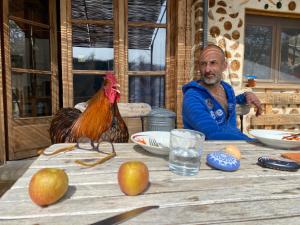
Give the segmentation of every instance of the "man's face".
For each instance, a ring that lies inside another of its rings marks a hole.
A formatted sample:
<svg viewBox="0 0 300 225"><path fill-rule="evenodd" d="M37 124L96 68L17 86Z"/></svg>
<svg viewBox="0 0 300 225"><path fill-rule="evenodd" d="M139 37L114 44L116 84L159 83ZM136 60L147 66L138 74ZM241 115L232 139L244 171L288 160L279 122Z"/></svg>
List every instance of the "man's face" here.
<svg viewBox="0 0 300 225"><path fill-rule="evenodd" d="M204 83L208 85L214 85L220 82L222 78L222 72L226 69L227 65L225 61L224 56L220 51L219 49L215 48L207 48L201 53L200 58L200 67L201 77Z"/></svg>

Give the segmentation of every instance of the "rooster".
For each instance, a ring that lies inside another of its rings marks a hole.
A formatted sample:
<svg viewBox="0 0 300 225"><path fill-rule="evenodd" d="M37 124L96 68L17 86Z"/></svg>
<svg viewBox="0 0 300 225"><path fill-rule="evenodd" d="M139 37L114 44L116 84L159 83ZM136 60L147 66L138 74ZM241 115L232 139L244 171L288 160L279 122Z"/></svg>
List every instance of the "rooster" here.
<svg viewBox="0 0 300 225"><path fill-rule="evenodd" d="M88 102L86 109L81 114L81 111L75 108L63 108L58 111L51 122L50 129L51 143L76 142L79 137L89 137L92 141L127 142L129 137L129 136L127 127L118 110L117 102L120 97L120 93L117 89L118 84L117 84L115 76L111 73L107 73L104 79L104 85Z"/></svg>

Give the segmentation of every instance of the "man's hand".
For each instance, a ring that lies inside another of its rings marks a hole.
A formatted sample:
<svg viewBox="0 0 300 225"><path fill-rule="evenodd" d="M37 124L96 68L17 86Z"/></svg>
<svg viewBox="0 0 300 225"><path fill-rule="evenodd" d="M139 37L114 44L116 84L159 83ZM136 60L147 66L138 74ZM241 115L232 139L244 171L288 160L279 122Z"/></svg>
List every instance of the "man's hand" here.
<svg viewBox="0 0 300 225"><path fill-rule="evenodd" d="M250 92L245 92L244 94L246 98L246 103L250 105L251 104L255 106L256 108L256 116L257 116L261 115L262 111L261 103L260 101L254 93Z"/></svg>

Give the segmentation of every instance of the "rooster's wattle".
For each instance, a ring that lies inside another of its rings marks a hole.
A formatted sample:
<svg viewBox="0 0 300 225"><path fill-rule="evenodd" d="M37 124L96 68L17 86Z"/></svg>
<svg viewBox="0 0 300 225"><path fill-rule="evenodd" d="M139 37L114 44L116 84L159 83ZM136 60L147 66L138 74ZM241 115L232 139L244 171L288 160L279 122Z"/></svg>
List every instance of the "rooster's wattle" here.
<svg viewBox="0 0 300 225"><path fill-rule="evenodd" d="M127 142L129 137L127 127L118 110L117 102L120 97L120 93L117 88L117 83L114 75L110 73L107 73L104 79L104 84L100 90L89 100L86 109L82 112L75 108L63 108L59 110L52 120L50 127L50 132L51 142L53 143L76 142L77 139L81 137L87 137L94 141Z"/></svg>

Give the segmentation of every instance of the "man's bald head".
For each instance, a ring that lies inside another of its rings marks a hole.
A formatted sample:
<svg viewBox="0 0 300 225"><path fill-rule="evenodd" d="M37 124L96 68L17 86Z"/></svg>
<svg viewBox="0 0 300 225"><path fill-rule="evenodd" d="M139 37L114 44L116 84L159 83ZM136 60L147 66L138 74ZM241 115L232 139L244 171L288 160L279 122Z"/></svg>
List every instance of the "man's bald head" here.
<svg viewBox="0 0 300 225"><path fill-rule="evenodd" d="M200 57L200 59L202 55L206 52L212 49L214 49L218 51L220 53L223 60L224 62L225 60L225 54L222 48L214 44L208 44L207 46L203 48L201 52Z"/></svg>

